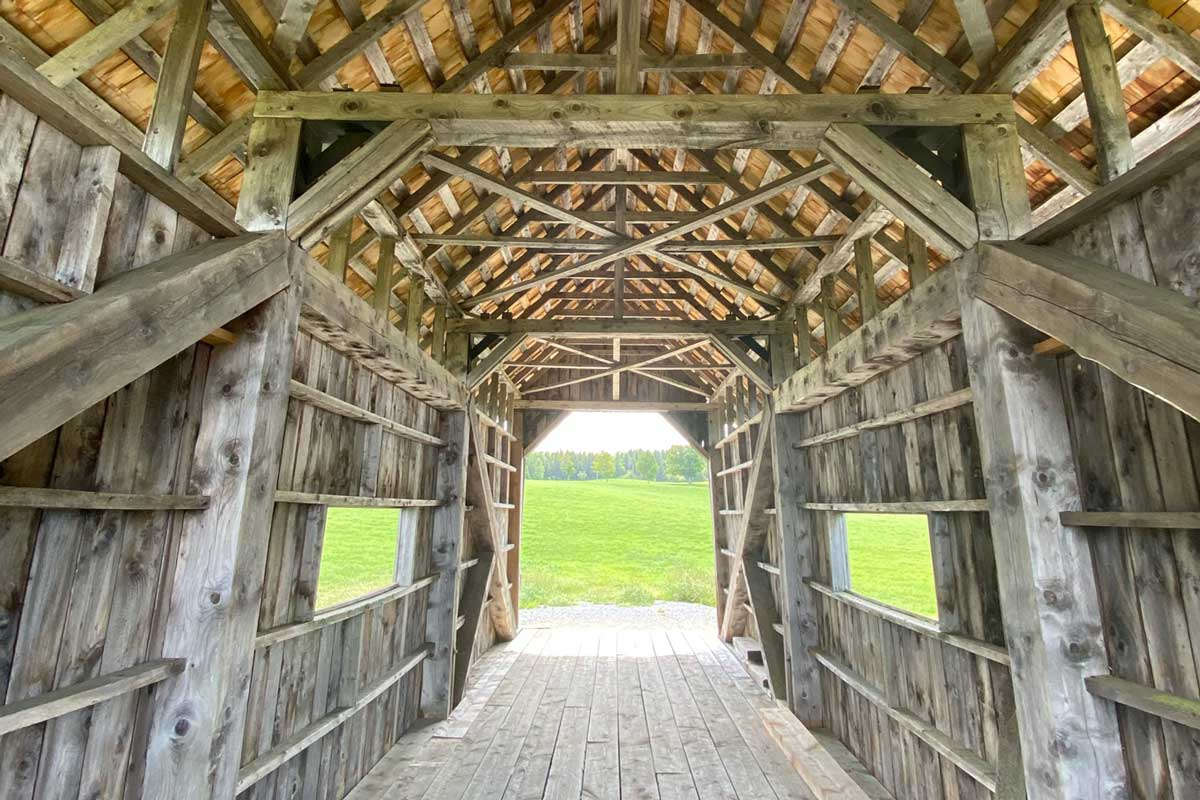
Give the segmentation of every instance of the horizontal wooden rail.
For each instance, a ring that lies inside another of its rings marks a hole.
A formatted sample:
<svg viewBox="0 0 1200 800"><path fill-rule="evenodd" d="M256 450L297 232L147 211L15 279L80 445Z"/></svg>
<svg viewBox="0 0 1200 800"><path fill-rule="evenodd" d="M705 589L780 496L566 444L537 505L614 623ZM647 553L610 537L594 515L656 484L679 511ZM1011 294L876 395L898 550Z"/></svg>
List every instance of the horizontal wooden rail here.
<svg viewBox="0 0 1200 800"><path fill-rule="evenodd" d="M1061 524L1068 526L1137 528L1200 529L1200 512L1096 512L1077 511L1060 513Z"/></svg>
<svg viewBox="0 0 1200 800"><path fill-rule="evenodd" d="M184 659L158 659L19 701L0 707L0 736L50 720L100 703L113 698L162 681L183 671L186 663Z"/></svg>
<svg viewBox="0 0 1200 800"><path fill-rule="evenodd" d="M465 560L460 562L457 568L460 572L468 569L474 566L479 562L479 558L478 557Z"/></svg>
<svg viewBox="0 0 1200 800"><path fill-rule="evenodd" d="M197 510L206 508L210 502L207 495L137 494L84 491L61 489L0 486L0 507L18 507L79 510Z"/></svg>
<svg viewBox="0 0 1200 800"><path fill-rule="evenodd" d="M897 502L811 502L802 504L803 508L810 510L838 512L901 513L951 512L985 512L989 510L987 499L971 499L969 500L940 500Z"/></svg>
<svg viewBox="0 0 1200 800"><path fill-rule="evenodd" d="M726 468L717 472L717 477L722 477L726 475L749 469L753 465L753 460L749 460Z"/></svg>
<svg viewBox="0 0 1200 800"><path fill-rule="evenodd" d="M396 671L378 681L359 697L353 705L338 708L302 729L243 767L239 772L235 794L240 794L321 739L352 717L381 695L423 661L432 653L433 645L426 644L404 658Z"/></svg>
<svg viewBox="0 0 1200 800"><path fill-rule="evenodd" d="M908 422L959 407L972 402L972 392L969 387L915 405L909 408L857 423L825 433L806 438L791 445L797 449L801 449L857 436L864 431L878 429Z"/></svg>
<svg viewBox="0 0 1200 800"><path fill-rule="evenodd" d="M738 515L744 513L744 509L719 509L718 513L723 516L734 515ZM763 509L763 514L770 516L776 515L776 509L772 507Z"/></svg>
<svg viewBox="0 0 1200 800"><path fill-rule="evenodd" d="M777 576L781 575L781 571L780 568L767 562L760 561L756 563L760 569L769 574Z"/></svg>
<svg viewBox="0 0 1200 800"><path fill-rule="evenodd" d="M378 424L385 430L404 438L435 446L443 446L447 443L438 437L397 422L295 380L290 381L290 395L295 399L313 406L347 418L368 424Z"/></svg>
<svg viewBox="0 0 1200 800"><path fill-rule="evenodd" d="M1010 658L1005 648L972 637L942 631L935 621L919 617L852 592L837 591L825 584L811 580L804 580L805 584L818 593L836 601L912 631L940 641L949 645L1006 666L1010 665Z"/></svg>
<svg viewBox="0 0 1200 800"><path fill-rule="evenodd" d="M1086 688L1092 694L1161 718L1167 719L1193 729L1200 730L1200 700L1162 691L1114 676L1093 676L1085 679Z"/></svg>
<svg viewBox="0 0 1200 800"><path fill-rule="evenodd" d="M335 507L370 508L415 508L438 507L442 505L441 501L428 499L410 498L369 497L353 495L341 495L287 491L277 491L275 495L275 503L290 503L312 505L322 505Z"/></svg>
<svg viewBox="0 0 1200 800"><path fill-rule="evenodd" d="M515 509L515 504L511 503L498 501L494 501L492 505L495 508L508 510Z"/></svg>
<svg viewBox="0 0 1200 800"><path fill-rule="evenodd" d="M343 621L364 612L369 609L390 603L431 585L438 576L428 575L410 584L392 586L371 594L325 609L317 614L310 620L282 625L262 632L255 638L255 648L266 647L304 635Z"/></svg>
<svg viewBox="0 0 1200 800"><path fill-rule="evenodd" d="M962 745L934 726L906 711L892 706L881 691L866 681L849 666L831 654L818 649L812 650L814 658L832 674L850 688L871 702L945 758L991 792L996 792L996 770L989 762L970 749Z"/></svg>
<svg viewBox="0 0 1200 800"><path fill-rule="evenodd" d="M494 429L500 435L508 439L512 440L516 439L515 435L509 431L498 421L482 410L477 408L476 413L480 420L486 425Z"/></svg>
<svg viewBox="0 0 1200 800"><path fill-rule="evenodd" d="M762 412L757 413L738 425L712 446L715 450L731 442L740 434L744 432L751 427L761 422Z"/></svg>
<svg viewBox="0 0 1200 800"><path fill-rule="evenodd" d="M485 453L484 456L484 460L490 464L505 471L512 472L516 472L516 467L493 455Z"/></svg>

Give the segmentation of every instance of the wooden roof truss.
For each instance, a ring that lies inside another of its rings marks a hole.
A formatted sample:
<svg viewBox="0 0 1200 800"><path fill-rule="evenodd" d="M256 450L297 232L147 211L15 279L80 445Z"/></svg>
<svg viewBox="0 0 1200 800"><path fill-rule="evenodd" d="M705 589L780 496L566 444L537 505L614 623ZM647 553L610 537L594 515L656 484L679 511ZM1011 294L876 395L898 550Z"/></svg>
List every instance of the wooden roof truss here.
<svg viewBox="0 0 1200 800"><path fill-rule="evenodd" d="M119 150L138 181L180 198L181 209L216 232L284 228L383 314L440 356L447 329L473 335L464 358L506 371L522 391L547 392L558 370L591 367L593 381L629 372L698 396L710 396L734 367L769 382L772 337L790 337L794 318L800 361L859 325L932 268L972 246L976 219L956 182L959 137L936 132L981 123L1015 126L1042 218L1087 195L1192 125L1191 99L1131 137L1120 89L1165 57L1191 76L1200 76L1200 45L1179 24L1129 0L1088 3L1046 0L1025 17L1009 1L955 0L960 32L934 20L932 0L912 0L898 10L866 0L838 0L826 34L823 0L717 6L705 0L671 0L661 5L623 0L550 0L529 6L496 0L485 17L462 0L447 0L451 31L434 28L430 2L336 0L334 12L301 0L132 1L118 8L102 0L75 0L92 26L48 55L20 24L3 20L0 87L48 117L67 117ZM300 140L322 125L373 123L381 131L345 156L296 198L290 191ZM143 132L111 109L90 78L117 50L155 82ZM1029 87L1068 43L1073 45L1083 91L1051 115L1025 105ZM620 361L554 340L588 320L615 323L598 335L650 343L659 353ZM646 337L655 322L774 321L760 331L734 335L716 326L694 338ZM229 69L246 90L235 115L211 100L208 82L218 69ZM541 331L476 331L451 324L463 318L556 321ZM882 41L864 69L850 69L848 46L862 30ZM1083 122L1089 122L1098 170L1067 141ZM1101 17L1137 38L1113 47ZM206 42L219 54L220 65L201 65ZM216 192L239 203L236 225ZM863 291L858 276L870 271L877 291Z"/></svg>

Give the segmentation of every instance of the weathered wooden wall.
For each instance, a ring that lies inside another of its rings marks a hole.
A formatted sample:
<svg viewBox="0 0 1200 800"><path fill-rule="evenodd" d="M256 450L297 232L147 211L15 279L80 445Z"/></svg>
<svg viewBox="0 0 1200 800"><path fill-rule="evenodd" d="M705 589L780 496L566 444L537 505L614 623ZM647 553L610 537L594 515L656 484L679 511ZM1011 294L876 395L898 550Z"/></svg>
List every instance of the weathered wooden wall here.
<svg viewBox="0 0 1200 800"><path fill-rule="evenodd" d="M431 542L442 418L444 413L306 332L295 333L286 420L277 420L282 442L277 491L268 527L258 533L265 565L245 588L259 634L232 656L247 661L246 703L240 761L230 759L240 796L341 798L416 720L422 701L423 662L429 655L426 604L432 583ZM203 541L185 547L184 520L198 510L58 510L0 505L0 706L19 702L176 655L166 644L184 560L204 551ZM112 148L82 147L6 98L0 99L0 316L16 315L43 302L65 302L129 270L203 244L212 237L124 177ZM86 491L85 503L103 504L109 492L170 503L187 497L197 477L198 444L213 383L236 393L238 379L216 355L224 345L195 344L0 464L0 486ZM161 685L116 692L114 698L0 736L0 797L141 797L162 704ZM394 586L334 607L314 609L327 506L372 504L370 497L401 508ZM512 402L490 383L479 400L504 429L485 424L488 451L500 461L514 460ZM519 473L490 466L498 501L513 505L498 515L505 526L518 507ZM175 681L181 662L157 679Z"/></svg>
<svg viewBox="0 0 1200 800"><path fill-rule="evenodd" d="M0 693L7 704L162 657L169 582L178 552L182 518L193 511L49 510L0 507ZM116 167L86 174L80 159L102 155L93 148L82 148L8 100L0 100L0 230L4 256L41 276L54 277L60 255L84 225L93 227L90 252L92 278L100 281L202 243L210 237L116 172ZM212 346L198 343L0 464L0 485L144 494L185 494ZM147 688L0 738L0 797L21 798L73 796L112 797L129 788L136 798L153 689ZM0 314L8 315L32 306L35 301L0 290ZM89 191L102 218L89 218L73 203L74 188Z"/></svg>
<svg viewBox="0 0 1200 800"><path fill-rule="evenodd" d="M1085 511L1193 511L1200 508L1200 423L1072 353L1059 357L1059 369ZM1104 636L1112 674L1137 683L1192 698L1200 697L1200 540L1194 530L1088 528L1104 619ZM1200 165L1191 163L1160 184L1084 223L1049 244L1194 298L1200 298L1200 212L1195 203L1200 184ZM1125 706L1117 706L1131 787L1138 797L1188 797L1200 790L1200 743L1196 731Z"/></svg>
<svg viewBox="0 0 1200 800"><path fill-rule="evenodd" d="M1000 749L1001 715L1012 708L1011 685L1006 666L930 635L938 626L901 624L907 616L875 603L857 603L838 590L839 542L817 535L815 553L821 653L860 682L856 687L826 664L821 677L827 720L832 729L896 797L986 797L987 789L887 714L889 707L907 712L935 728L959 747L983 760L994 772ZM972 410L967 406L807 448L812 503L923 503L941 500L976 500L984 497ZM998 646L1004 645L994 559L986 512L931 512L929 516L942 630ZM805 439L879 417L968 387L961 339L956 338L802 415ZM839 512L808 510L814 531L834 531Z"/></svg>
<svg viewBox="0 0 1200 800"><path fill-rule="evenodd" d="M426 588L397 598L387 590L314 612L327 505L276 502L258 622L261 633L289 631L288 625L311 623L302 635L256 647L242 759L244 769L335 711L357 704L360 698L389 678L424 643ZM360 422L294 396L289 404L278 490L364 498L432 499L436 457L433 446L404 436L384 426ZM338 798L347 793L415 719L419 708L421 672L415 669L394 682L344 723L242 793L247 797L274 797L278 793ZM434 435L438 412L323 344L302 333L297 341L292 377L295 382L407 427ZM399 511L396 584L411 584L430 572L429 508L407 508ZM354 502L334 499L330 505Z"/></svg>

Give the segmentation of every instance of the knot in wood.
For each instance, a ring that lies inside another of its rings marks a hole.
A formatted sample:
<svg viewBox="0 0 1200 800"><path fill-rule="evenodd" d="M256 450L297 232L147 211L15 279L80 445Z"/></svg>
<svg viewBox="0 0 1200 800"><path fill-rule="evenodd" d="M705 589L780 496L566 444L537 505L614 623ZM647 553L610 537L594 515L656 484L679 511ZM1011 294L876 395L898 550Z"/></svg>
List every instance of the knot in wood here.
<svg viewBox="0 0 1200 800"><path fill-rule="evenodd" d="M362 106L359 100L350 99L343 102L341 106L344 112L354 112L360 110Z"/></svg>

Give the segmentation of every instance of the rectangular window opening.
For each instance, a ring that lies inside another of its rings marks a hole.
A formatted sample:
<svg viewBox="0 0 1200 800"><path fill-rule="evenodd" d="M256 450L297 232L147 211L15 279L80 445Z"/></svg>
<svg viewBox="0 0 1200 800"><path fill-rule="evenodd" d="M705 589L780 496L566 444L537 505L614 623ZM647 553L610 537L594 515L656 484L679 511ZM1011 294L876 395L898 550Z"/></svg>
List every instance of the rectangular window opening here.
<svg viewBox="0 0 1200 800"><path fill-rule="evenodd" d="M323 609L362 597L393 585L395 581L400 509L376 508L346 508L330 507L327 512L317 583L316 609Z"/></svg>
<svg viewBox="0 0 1200 800"><path fill-rule="evenodd" d="M928 521L927 516L922 514L845 513L845 518L851 592L909 613L936 620L938 615Z"/></svg>

